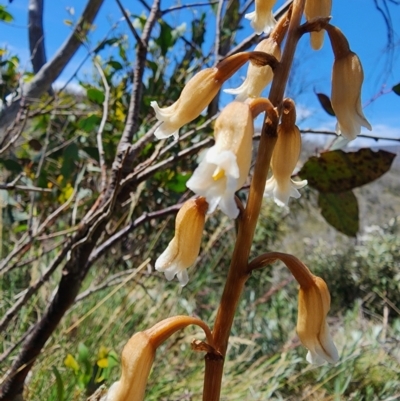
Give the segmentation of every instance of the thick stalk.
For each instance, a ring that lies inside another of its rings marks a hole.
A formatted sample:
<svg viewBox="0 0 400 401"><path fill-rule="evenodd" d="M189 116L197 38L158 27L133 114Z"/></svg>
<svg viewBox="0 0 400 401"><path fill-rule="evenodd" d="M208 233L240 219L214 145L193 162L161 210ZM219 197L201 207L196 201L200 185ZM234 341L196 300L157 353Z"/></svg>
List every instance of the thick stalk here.
<svg viewBox="0 0 400 401"><path fill-rule="evenodd" d="M270 114L264 122L264 131L261 136L249 197L245 211L240 217L240 222L238 234L226 282L219 307L213 331L214 341L217 350L225 357L232 325L238 303L245 283L249 276L247 272L248 260L255 230L260 211L272 153L277 139L276 134L278 119ZM280 65L276 68L269 98L274 106L280 108L282 103L283 97L299 36L299 28L306 0L294 0L286 44ZM207 353L203 397L203 401L219 401L224 361L223 359Z"/></svg>

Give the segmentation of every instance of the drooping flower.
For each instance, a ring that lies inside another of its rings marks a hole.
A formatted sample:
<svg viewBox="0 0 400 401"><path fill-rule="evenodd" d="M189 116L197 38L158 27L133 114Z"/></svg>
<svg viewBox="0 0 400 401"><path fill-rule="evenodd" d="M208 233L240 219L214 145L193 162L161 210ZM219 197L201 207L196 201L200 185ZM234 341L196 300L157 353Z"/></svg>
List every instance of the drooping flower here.
<svg viewBox="0 0 400 401"><path fill-rule="evenodd" d="M155 100L150 103L155 111L157 119L163 123L155 130L155 135L159 140L173 135L176 140L178 136L179 129L199 116L202 111L206 108L216 95L224 82L228 79L242 66L248 61L257 65L264 66L269 60L261 52L243 52L230 56L218 63L216 67L203 70L198 73L190 79L183 89L180 96L177 101L170 106L165 108L160 108Z"/></svg>
<svg viewBox="0 0 400 401"><path fill-rule="evenodd" d="M298 302L298 310L297 333L302 343L309 351L307 355L307 361L313 364L321 364L325 361L332 363L336 363L339 357L337 350L330 334L328 325L326 321L326 317L330 308L330 293L324 280L316 276L312 276L313 279L311 285L304 286L300 286Z"/></svg>
<svg viewBox="0 0 400 401"><path fill-rule="evenodd" d="M235 101L243 101L250 97L253 98L259 97L264 89L271 81L273 77L273 72L270 66L258 67L251 64L248 67L246 79L241 86L235 89L225 89L224 92L231 94L237 95ZM271 54L280 62L281 54L280 48L274 37L272 36L263 40L256 46L255 51L260 51Z"/></svg>
<svg viewBox="0 0 400 401"><path fill-rule="evenodd" d="M157 259L155 265L156 270L163 272L168 280L172 280L176 275L182 287L186 285L189 279L187 270L195 261L199 254L206 213L208 208L208 205L204 197L188 200L179 211L176 217L175 228L175 236L170 242L166 249Z"/></svg>
<svg viewBox="0 0 400 401"><path fill-rule="evenodd" d="M298 189L302 188L307 184L307 180L297 182L292 180L291 177L298 161L301 150L301 137L299 129L295 124L296 116L295 106L293 101L289 99L284 99L284 110L281 123L278 127L278 138L272 156L271 163L271 167L273 174L270 179L266 182L265 193L269 195L273 195L275 202L282 207L288 204L289 197L299 198L301 196Z"/></svg>
<svg viewBox="0 0 400 401"><path fill-rule="evenodd" d="M268 33L272 30L276 23L276 21L273 15L272 10L277 0L255 0L255 11L245 15L245 18L251 21L251 25L257 34Z"/></svg>
<svg viewBox="0 0 400 401"><path fill-rule="evenodd" d="M193 317L185 316L175 316L166 319L156 324L151 328L133 335L129 340L122 351L121 366L122 370L120 380L111 385L106 395L101 398L100 401L143 401L148 377L154 361L157 348L173 334L189 325L196 325L202 328L207 338L208 349L214 351L214 344L211 332L208 326L201 320Z"/></svg>
<svg viewBox="0 0 400 401"><path fill-rule="evenodd" d="M361 103L361 89L364 77L362 66L358 56L350 50L348 42L344 35L338 28L328 25L327 30L330 37L335 57L332 74L332 90L331 99L332 107L337 118L337 133L342 135L350 140L355 139L360 132L362 126L372 131L372 127L363 114Z"/></svg>
<svg viewBox="0 0 400 401"><path fill-rule="evenodd" d="M249 173L252 149L252 137L254 132L252 114L248 104L239 102L233 102L225 107L216 121L214 131L215 145L208 150L205 156L187 183L187 187L197 194L205 197L209 205L209 213L213 212L217 206L231 218L236 218L240 212L235 201L235 192L243 186Z"/></svg>
<svg viewBox="0 0 400 401"><path fill-rule="evenodd" d="M306 0L304 12L307 20L308 21L318 17L329 17L331 13L332 5L332 0ZM322 47L324 38L324 30L317 32L311 32L310 37L311 45L314 50L318 50Z"/></svg>

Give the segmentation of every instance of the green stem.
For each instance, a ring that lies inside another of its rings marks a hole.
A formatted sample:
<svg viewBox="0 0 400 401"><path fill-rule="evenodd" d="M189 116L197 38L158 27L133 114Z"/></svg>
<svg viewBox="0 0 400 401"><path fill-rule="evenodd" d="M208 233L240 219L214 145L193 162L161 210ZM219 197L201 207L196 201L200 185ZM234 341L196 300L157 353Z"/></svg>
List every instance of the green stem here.
<svg viewBox="0 0 400 401"><path fill-rule="evenodd" d="M238 234L226 282L219 307L213 331L214 343L217 350L225 357L232 325L238 304L245 284L249 276L248 269L248 261L254 234L260 211L271 158L277 137L278 117L270 114L265 119L255 166L254 173L250 189L248 202L244 212L240 217L240 222ZM299 28L306 0L294 0L292 14L289 26L287 39L281 62L275 70L269 98L272 104L280 110L299 36ZM205 358L206 364L203 397L203 401L218 401L220 397L224 360L208 353Z"/></svg>

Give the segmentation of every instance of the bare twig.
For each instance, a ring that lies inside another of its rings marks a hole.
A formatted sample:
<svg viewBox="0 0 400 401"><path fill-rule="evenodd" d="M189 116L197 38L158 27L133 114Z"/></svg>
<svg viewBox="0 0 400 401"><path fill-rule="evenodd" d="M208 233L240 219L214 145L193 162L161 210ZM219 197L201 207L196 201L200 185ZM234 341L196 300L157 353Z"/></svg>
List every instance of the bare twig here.
<svg viewBox="0 0 400 401"><path fill-rule="evenodd" d="M177 213L182 206L182 204L177 204L158 211L144 214L119 231L113 235L102 244L93 250L88 260L88 264L93 264L97 260L108 250L129 233L138 227L147 222L151 220L163 217L168 215Z"/></svg>
<svg viewBox="0 0 400 401"><path fill-rule="evenodd" d="M143 43L141 38L134 27L131 21L129 16L123 6L120 0L116 0L117 3L126 21L131 32L135 38L137 42L138 43L142 43L142 45L146 45Z"/></svg>
<svg viewBox="0 0 400 401"><path fill-rule="evenodd" d="M104 129L108 116L108 109L110 94L110 88L102 68L99 64L95 58L94 63L101 77L105 91L105 97L103 103L103 113L101 121L98 129L97 136L97 145L98 149L100 166L101 170L101 192L105 191L106 186L107 182L107 171L105 161L105 157L103 145L102 136Z"/></svg>
<svg viewBox="0 0 400 401"><path fill-rule="evenodd" d="M218 1L209 1L211 2L196 3L180 5L173 6L161 12L163 16L171 12L189 8L199 7L202 6L208 6L212 5L217 4L220 2Z"/></svg>
<svg viewBox="0 0 400 401"><path fill-rule="evenodd" d="M216 19L216 29L214 45L214 63L216 64L219 62L220 58L220 51L221 33L222 15L222 11L224 0L219 0L218 5Z"/></svg>
<svg viewBox="0 0 400 401"><path fill-rule="evenodd" d="M5 190L19 190L29 192L38 192L42 193L45 192L49 193L53 191L52 190L47 188L35 187L22 185L8 184L1 184L0 182L0 189Z"/></svg>

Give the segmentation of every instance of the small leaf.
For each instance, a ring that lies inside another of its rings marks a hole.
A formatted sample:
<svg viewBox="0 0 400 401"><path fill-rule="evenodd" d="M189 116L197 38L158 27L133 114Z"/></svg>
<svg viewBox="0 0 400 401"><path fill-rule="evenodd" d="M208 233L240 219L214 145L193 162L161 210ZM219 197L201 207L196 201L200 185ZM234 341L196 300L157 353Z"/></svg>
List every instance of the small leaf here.
<svg viewBox="0 0 400 401"><path fill-rule="evenodd" d="M398 83L398 84L392 87L393 92L397 95L400 96L400 83Z"/></svg>
<svg viewBox="0 0 400 401"><path fill-rule="evenodd" d="M68 26L72 26L73 25L73 21L65 19L64 22L64 24Z"/></svg>
<svg viewBox="0 0 400 401"><path fill-rule="evenodd" d="M315 92L322 107L325 111L327 113L332 116L335 116L335 113L332 106L330 98L326 95L322 93L317 93Z"/></svg>
<svg viewBox="0 0 400 401"><path fill-rule="evenodd" d="M339 231L348 236L355 237L359 229L359 215L358 202L356 197L352 191L345 191L347 192L335 193L319 193L318 205L321 209L321 214L329 224Z"/></svg>
<svg viewBox="0 0 400 401"><path fill-rule="evenodd" d="M88 362L89 360L89 350L85 344L83 343L79 343L78 348L78 361L81 362Z"/></svg>
<svg viewBox="0 0 400 401"><path fill-rule="evenodd" d="M30 147L31 148L36 151L40 151L42 148L42 146L39 140L35 139L30 139L28 143Z"/></svg>
<svg viewBox="0 0 400 401"><path fill-rule="evenodd" d="M12 15L8 12L7 13L6 8L4 5L0 5L0 21L7 22L12 22L14 19Z"/></svg>
<svg viewBox="0 0 400 401"><path fill-rule="evenodd" d="M79 151L78 146L74 143L72 143L65 148L63 154L63 160L60 172L63 176L65 180L67 180L73 172L75 164L75 161L79 160Z"/></svg>
<svg viewBox="0 0 400 401"><path fill-rule="evenodd" d="M98 116L94 114L92 114L87 117L83 119L78 122L78 127L85 131L85 132L89 132L93 131L95 127L99 125L101 121L101 118Z"/></svg>
<svg viewBox="0 0 400 401"><path fill-rule="evenodd" d="M304 165L298 174L302 179L307 179L310 186L321 192L343 192L364 185L377 179L389 170L395 156L395 154L382 150L375 152L368 148L364 148L354 152L345 152L338 150L323 153L318 157L311 157Z"/></svg>
<svg viewBox="0 0 400 401"><path fill-rule="evenodd" d="M98 89L94 88L91 88L87 90L87 96L89 100L94 102L95 103L102 105L105 99L105 95L104 92Z"/></svg>

